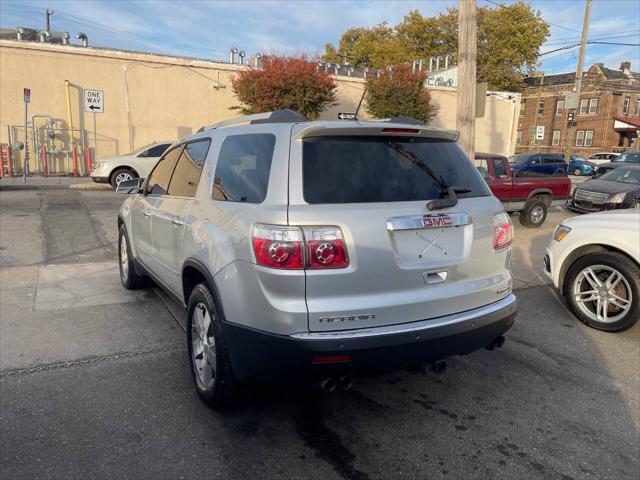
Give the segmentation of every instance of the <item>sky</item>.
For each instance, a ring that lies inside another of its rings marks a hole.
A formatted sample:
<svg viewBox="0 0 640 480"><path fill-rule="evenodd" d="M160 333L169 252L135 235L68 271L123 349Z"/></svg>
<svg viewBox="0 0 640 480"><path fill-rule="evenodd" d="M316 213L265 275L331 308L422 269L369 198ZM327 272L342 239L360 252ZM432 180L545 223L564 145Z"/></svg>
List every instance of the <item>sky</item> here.
<svg viewBox="0 0 640 480"><path fill-rule="evenodd" d="M231 46L243 50L250 56L257 52L304 53L313 56L323 52L326 42L337 44L342 33L348 28L356 26L370 27L384 21L394 25L412 10L417 9L424 16L433 16L458 3L454 0L427 0L291 1L117 0L0 0L0 28L28 27L44 29L44 12L47 7L55 12L51 17L51 28L55 31L68 31L76 44L75 34L81 31L87 34L91 45L222 60L226 60ZM592 40L640 44L640 0L593 0L589 36ZM542 12L543 18L551 23L551 36L541 48L542 52L579 42L586 0L530 0L531 7ZM640 47L617 45L588 45L585 66L600 62L612 68L618 68L621 61L632 61L632 70L640 72ZM548 74L575 70L578 48L540 56L541 70ZM478 0L478 6L492 6L496 3L513 3L514 0Z"/></svg>

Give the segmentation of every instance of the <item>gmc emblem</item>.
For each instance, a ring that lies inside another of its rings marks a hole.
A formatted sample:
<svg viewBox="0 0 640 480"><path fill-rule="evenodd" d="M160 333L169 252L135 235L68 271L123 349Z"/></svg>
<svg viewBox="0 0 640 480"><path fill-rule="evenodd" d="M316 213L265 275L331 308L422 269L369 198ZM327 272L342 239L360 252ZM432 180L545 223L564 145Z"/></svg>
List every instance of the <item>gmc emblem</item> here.
<svg viewBox="0 0 640 480"><path fill-rule="evenodd" d="M453 226L452 220L450 216L445 214L435 214L431 215L424 215L422 219L423 226L426 228L433 228Z"/></svg>

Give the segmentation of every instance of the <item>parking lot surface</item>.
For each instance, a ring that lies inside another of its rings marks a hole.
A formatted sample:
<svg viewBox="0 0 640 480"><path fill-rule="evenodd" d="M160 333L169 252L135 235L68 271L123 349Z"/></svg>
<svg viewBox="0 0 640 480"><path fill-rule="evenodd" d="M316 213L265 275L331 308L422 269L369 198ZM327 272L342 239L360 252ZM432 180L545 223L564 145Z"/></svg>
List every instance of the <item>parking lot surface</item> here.
<svg viewBox="0 0 640 480"><path fill-rule="evenodd" d="M0 192L0 479L69 478L198 478L231 479L261 478L376 479L402 478L637 479L640 475L640 324L623 333L608 334L585 327L571 316L540 273L543 250L555 225L571 214L555 208L541 229L523 229L516 219L513 267L520 312L503 348L449 359L447 373L439 377L425 371L403 371L395 374L356 379L352 390L329 395L294 387L263 386L247 389L236 409L227 413L215 413L200 402L192 388L180 308L157 289L129 292L120 287L116 257L116 212L123 198L106 191L34 190Z"/></svg>

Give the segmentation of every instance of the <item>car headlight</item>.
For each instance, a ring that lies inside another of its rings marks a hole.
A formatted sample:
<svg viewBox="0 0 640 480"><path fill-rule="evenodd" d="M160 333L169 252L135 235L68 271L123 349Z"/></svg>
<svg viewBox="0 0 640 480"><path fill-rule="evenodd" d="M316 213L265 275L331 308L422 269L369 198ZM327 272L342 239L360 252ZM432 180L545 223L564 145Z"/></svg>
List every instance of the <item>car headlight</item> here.
<svg viewBox="0 0 640 480"><path fill-rule="evenodd" d="M558 225L554 231L553 236L554 240L559 242L563 240L571 231L572 229L566 226L562 225Z"/></svg>
<svg viewBox="0 0 640 480"><path fill-rule="evenodd" d="M626 192L622 192L613 195L609 197L608 202L608 203L612 203L616 204L624 202L625 196L626 196Z"/></svg>
<svg viewBox="0 0 640 480"><path fill-rule="evenodd" d="M102 167L103 165L104 167L105 162L94 162L93 164L93 168L94 170Z"/></svg>

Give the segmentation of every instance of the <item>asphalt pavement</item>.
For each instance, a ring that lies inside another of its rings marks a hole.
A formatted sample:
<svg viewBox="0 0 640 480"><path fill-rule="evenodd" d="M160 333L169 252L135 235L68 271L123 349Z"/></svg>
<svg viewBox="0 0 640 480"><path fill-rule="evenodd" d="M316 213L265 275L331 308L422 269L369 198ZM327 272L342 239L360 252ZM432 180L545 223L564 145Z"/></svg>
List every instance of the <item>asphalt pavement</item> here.
<svg viewBox="0 0 640 480"><path fill-rule="evenodd" d="M116 211L123 199L108 191L40 190L0 191L0 479L178 478L247 479L462 479L638 479L640 475L640 324L624 333L609 334L590 329L573 318L540 273L542 253L554 226L570 214L554 208L542 229L523 229L516 220L513 267L520 312L503 348L449 359L447 373L439 377L425 371L403 371L395 374L356 379L352 390L329 395L308 389L274 386L248 387L236 409L226 413L213 412L198 400L191 383L181 309L156 288L130 293L119 286L116 258Z"/></svg>

